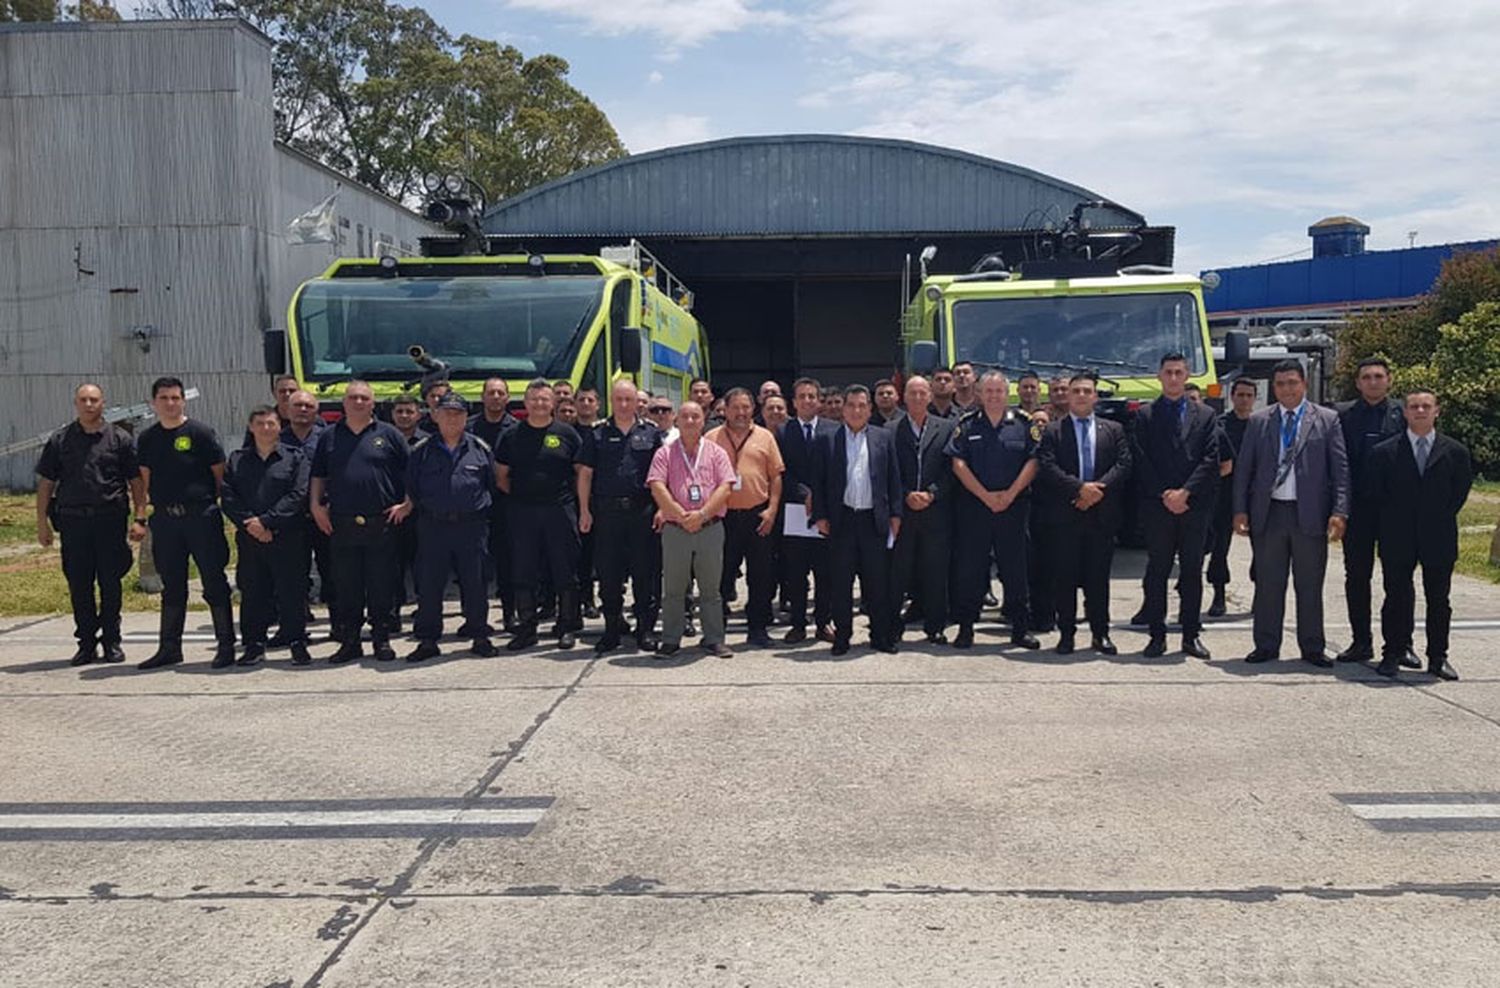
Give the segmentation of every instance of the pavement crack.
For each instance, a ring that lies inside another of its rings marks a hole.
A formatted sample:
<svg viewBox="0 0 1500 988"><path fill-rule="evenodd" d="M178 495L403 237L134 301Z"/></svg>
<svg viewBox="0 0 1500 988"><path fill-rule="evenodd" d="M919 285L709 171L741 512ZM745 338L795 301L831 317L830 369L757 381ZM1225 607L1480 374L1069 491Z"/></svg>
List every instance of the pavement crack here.
<svg viewBox="0 0 1500 988"><path fill-rule="evenodd" d="M1500 727L1500 719L1491 716L1476 710L1449 697L1434 691L1431 687L1418 686L1414 687L1419 693L1478 718L1496 727Z"/></svg>

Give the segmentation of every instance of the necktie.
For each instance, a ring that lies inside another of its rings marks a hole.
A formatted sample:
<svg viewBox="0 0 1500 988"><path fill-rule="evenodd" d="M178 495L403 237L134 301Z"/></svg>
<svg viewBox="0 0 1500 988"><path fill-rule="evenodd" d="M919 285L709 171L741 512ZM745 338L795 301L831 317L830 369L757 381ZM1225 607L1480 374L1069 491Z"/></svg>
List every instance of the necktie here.
<svg viewBox="0 0 1500 988"><path fill-rule="evenodd" d="M1182 424L1185 418L1187 401L1185 397L1176 400L1174 403L1179 426Z"/></svg>
<svg viewBox="0 0 1500 988"><path fill-rule="evenodd" d="M804 422L804 432L806 441L809 445L813 439L812 427L810 423Z"/></svg>
<svg viewBox="0 0 1500 988"><path fill-rule="evenodd" d="M1425 470L1429 456L1431 440L1430 436L1422 436L1417 439L1415 450L1415 456L1418 469L1419 475L1425 475Z"/></svg>
<svg viewBox="0 0 1500 988"><path fill-rule="evenodd" d="M1080 467L1080 476L1083 482L1091 482L1094 478L1092 446L1090 439L1088 424L1087 420L1078 420Z"/></svg>

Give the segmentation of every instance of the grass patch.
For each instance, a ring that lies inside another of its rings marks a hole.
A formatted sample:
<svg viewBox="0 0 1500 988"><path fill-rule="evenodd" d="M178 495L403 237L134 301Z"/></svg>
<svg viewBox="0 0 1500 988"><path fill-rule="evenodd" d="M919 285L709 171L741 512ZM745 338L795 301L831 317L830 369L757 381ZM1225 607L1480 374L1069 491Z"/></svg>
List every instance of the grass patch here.
<svg viewBox="0 0 1500 988"><path fill-rule="evenodd" d="M1456 568L1456 572L1500 585L1500 567L1491 565L1489 561L1492 532L1460 532L1459 559Z"/></svg>
<svg viewBox="0 0 1500 988"><path fill-rule="evenodd" d="M35 494L0 494L0 545L35 544Z"/></svg>

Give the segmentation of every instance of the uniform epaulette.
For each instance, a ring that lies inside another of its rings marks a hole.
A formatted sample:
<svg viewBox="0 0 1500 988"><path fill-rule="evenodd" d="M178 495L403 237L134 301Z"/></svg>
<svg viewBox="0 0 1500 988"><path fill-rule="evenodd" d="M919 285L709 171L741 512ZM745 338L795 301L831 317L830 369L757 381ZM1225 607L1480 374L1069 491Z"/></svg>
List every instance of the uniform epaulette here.
<svg viewBox="0 0 1500 988"><path fill-rule="evenodd" d="M487 453L491 453L493 452L489 444L481 437L473 433L468 433L469 437L483 449Z"/></svg>
<svg viewBox="0 0 1500 988"><path fill-rule="evenodd" d="M427 434L410 445L410 451L413 453L423 448L430 440L433 434Z"/></svg>

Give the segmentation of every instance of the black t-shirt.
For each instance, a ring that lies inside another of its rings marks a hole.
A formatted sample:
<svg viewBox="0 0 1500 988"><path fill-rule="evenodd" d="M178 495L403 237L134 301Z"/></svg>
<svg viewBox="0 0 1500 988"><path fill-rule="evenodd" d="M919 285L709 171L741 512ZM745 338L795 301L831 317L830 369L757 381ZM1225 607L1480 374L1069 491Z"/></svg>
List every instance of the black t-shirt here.
<svg viewBox="0 0 1500 988"><path fill-rule="evenodd" d="M493 449L498 449L500 437L506 432L516 427L519 420L506 410L499 421L493 422L489 421L483 411L470 417L465 431L477 436Z"/></svg>
<svg viewBox="0 0 1500 988"><path fill-rule="evenodd" d="M179 504L200 504L217 500L218 491L211 467L225 463L225 453L214 430L195 420L187 419L178 427L169 429L157 422L142 432L137 443L137 456L140 467L149 470L149 499L153 505Z"/></svg>
<svg viewBox="0 0 1500 988"><path fill-rule="evenodd" d="M519 501L536 504L576 504L575 472L573 464L582 462L582 441L577 431L570 425L554 419L547 427L539 428L523 422L502 434L495 455L496 462L509 467L511 496Z"/></svg>
<svg viewBox="0 0 1500 988"><path fill-rule="evenodd" d="M122 511L129 510L128 484L139 474L133 438L124 428L112 423L105 423L100 431L90 433L76 421L52 435L44 447L36 469L38 475L57 484L53 499L59 509L88 509L117 508Z"/></svg>
<svg viewBox="0 0 1500 988"><path fill-rule="evenodd" d="M375 515L405 498L405 474L409 453L408 442L398 429L388 423L375 420L357 434L342 420L320 434L312 459L311 477L325 479L329 511L335 515Z"/></svg>

